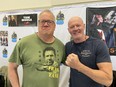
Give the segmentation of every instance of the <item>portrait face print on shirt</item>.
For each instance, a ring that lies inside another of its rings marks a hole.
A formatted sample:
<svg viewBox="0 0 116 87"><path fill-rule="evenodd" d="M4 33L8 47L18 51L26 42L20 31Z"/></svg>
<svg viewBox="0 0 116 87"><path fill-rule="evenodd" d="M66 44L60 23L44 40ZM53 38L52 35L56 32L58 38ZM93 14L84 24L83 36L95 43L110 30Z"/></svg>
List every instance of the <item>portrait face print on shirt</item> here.
<svg viewBox="0 0 116 87"><path fill-rule="evenodd" d="M44 49L42 54L42 52L40 52L42 56L40 56L40 58L37 59L39 60L35 62L35 69L38 71L48 72L48 77L53 78L58 78L59 76L59 62L57 58L56 57L56 50L52 47L48 47ZM42 59L40 60L41 57Z"/></svg>
<svg viewBox="0 0 116 87"><path fill-rule="evenodd" d="M56 59L56 54L54 49L51 47L49 47L45 49L43 53L43 55L45 59L45 65L49 65L47 66L53 65L54 61L55 57Z"/></svg>
<svg viewBox="0 0 116 87"><path fill-rule="evenodd" d="M56 59L56 52L54 48L52 47L48 47L43 50L43 55L42 53L43 57L41 61L40 63L40 61L35 63L36 67L37 70L40 71L52 71L48 69L51 67L58 67L58 65L59 65L57 60Z"/></svg>

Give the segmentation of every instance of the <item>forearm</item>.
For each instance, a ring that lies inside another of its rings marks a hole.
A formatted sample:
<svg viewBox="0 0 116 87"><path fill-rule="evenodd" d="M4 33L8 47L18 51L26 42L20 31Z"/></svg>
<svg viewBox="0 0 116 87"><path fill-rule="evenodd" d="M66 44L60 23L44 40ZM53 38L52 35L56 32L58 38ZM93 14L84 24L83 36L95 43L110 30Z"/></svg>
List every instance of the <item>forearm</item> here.
<svg viewBox="0 0 116 87"><path fill-rule="evenodd" d="M20 87L19 79L17 69L13 68L10 66L9 65L8 72L8 76L11 83L12 87Z"/></svg>
<svg viewBox="0 0 116 87"><path fill-rule="evenodd" d="M77 70L86 75L98 83L102 84L106 86L110 86L111 82L112 84L112 79L111 75L110 75L107 73L101 70L98 70L92 69L82 64L81 63L81 67L79 68L77 68Z"/></svg>

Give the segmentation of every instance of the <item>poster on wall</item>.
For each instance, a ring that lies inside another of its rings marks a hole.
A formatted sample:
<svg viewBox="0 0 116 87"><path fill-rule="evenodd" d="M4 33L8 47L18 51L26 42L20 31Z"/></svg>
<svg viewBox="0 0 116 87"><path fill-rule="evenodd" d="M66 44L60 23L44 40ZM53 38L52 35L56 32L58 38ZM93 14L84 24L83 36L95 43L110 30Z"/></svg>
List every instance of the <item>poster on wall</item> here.
<svg viewBox="0 0 116 87"><path fill-rule="evenodd" d="M0 31L0 46L8 46L8 31Z"/></svg>
<svg viewBox="0 0 116 87"><path fill-rule="evenodd" d="M7 14L3 12L0 17L0 66L3 65L1 66L7 65L8 61L9 58L13 50L13 49L18 41L22 38L33 33L35 33L35 32L37 29L37 15L39 14L35 13L24 13L26 12L19 13Z"/></svg>
<svg viewBox="0 0 116 87"><path fill-rule="evenodd" d="M57 20L56 24L58 25L60 25L64 24L64 14L60 11L62 10L60 10L56 17L56 22Z"/></svg>
<svg viewBox="0 0 116 87"><path fill-rule="evenodd" d="M110 55L116 55L116 7L103 7L97 8L90 7L86 8L86 34L90 36L92 36L99 39L102 39L107 45L108 46Z"/></svg>
<svg viewBox="0 0 116 87"><path fill-rule="evenodd" d="M9 27L16 27L21 26L19 27L23 26L27 26L25 27L30 26L37 26L37 14L24 14L20 15L9 15L8 18L8 23Z"/></svg>
<svg viewBox="0 0 116 87"><path fill-rule="evenodd" d="M2 22L3 20L3 26L7 26L7 23L8 19L6 15L4 16Z"/></svg>

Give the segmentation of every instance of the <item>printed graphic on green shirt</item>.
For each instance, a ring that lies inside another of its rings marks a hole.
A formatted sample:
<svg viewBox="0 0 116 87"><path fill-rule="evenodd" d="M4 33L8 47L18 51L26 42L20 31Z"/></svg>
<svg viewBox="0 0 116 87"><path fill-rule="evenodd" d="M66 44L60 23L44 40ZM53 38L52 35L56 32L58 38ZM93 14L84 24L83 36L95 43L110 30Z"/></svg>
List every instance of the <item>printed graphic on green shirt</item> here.
<svg viewBox="0 0 116 87"><path fill-rule="evenodd" d="M35 67L37 71L44 71L49 72L48 75L50 78L58 78L59 76L59 66L58 59L56 57L56 52L54 48L52 47L49 47L45 48L43 52L43 57L45 58L41 59L38 59L40 60L35 63Z"/></svg>

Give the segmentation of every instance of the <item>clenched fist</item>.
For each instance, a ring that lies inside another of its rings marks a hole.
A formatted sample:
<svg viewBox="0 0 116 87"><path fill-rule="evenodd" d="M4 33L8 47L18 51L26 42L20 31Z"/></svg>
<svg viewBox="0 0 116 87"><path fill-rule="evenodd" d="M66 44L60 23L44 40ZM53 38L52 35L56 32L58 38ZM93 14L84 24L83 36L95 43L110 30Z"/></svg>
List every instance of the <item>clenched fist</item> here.
<svg viewBox="0 0 116 87"><path fill-rule="evenodd" d="M73 53L72 53L68 55L66 61L65 60L66 65L70 67L78 70L79 67L81 63L79 60L78 55L77 55Z"/></svg>

